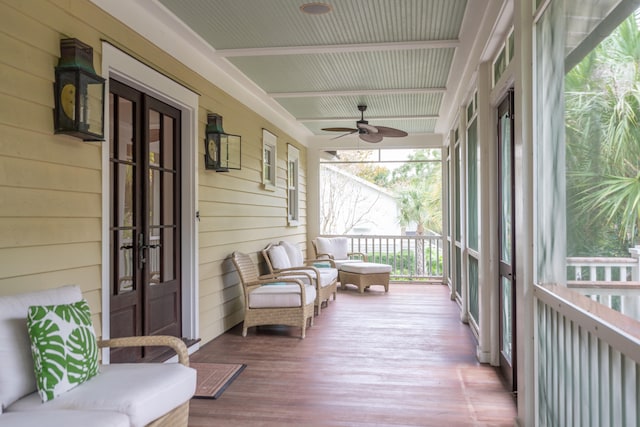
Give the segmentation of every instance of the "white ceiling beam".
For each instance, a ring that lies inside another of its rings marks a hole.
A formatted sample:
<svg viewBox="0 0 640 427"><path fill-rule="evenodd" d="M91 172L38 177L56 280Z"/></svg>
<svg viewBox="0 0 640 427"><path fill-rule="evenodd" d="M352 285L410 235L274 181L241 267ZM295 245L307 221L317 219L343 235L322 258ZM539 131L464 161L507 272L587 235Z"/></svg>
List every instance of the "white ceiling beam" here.
<svg viewBox="0 0 640 427"><path fill-rule="evenodd" d="M263 48L216 49L216 55L227 58L232 57L267 56L314 54L339 53L366 52L397 50L438 49L445 48L456 48L459 44L459 40L432 40L426 41L404 42L374 43L334 45L300 46L271 47Z"/></svg>
<svg viewBox="0 0 640 427"><path fill-rule="evenodd" d="M367 120L413 120L432 119L436 119L440 117L437 115L412 115L410 116L388 116L366 117ZM314 117L312 118L297 118L297 121L311 123L315 122L338 121L351 121L360 120L360 117L326 117L320 118Z"/></svg>
<svg viewBox="0 0 640 427"><path fill-rule="evenodd" d="M316 97L341 96L379 95L415 94L423 94L444 93L447 89L444 87L435 87L431 88L417 88L395 89L363 90L312 91L290 92L268 92L267 94L275 98L293 98Z"/></svg>

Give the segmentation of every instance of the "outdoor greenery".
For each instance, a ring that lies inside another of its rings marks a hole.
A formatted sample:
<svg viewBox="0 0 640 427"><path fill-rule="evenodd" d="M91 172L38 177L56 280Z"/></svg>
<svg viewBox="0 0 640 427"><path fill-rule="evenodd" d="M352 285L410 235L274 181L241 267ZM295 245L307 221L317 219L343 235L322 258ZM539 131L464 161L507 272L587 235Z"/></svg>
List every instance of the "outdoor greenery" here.
<svg viewBox="0 0 640 427"><path fill-rule="evenodd" d="M628 248L638 243L638 230L640 223L640 108L640 32L633 14L565 76L566 127L567 207L568 256L623 256L628 255Z"/></svg>
<svg viewBox="0 0 640 427"><path fill-rule="evenodd" d="M371 262L386 264L393 266L393 269L391 275L396 281L400 275L416 281L417 272L419 269L416 265L416 255L415 251L408 250L404 250L400 253L391 254L379 253L368 253L367 256L368 261ZM441 274L443 267L443 262L442 255L439 255L429 263L432 265L426 265L426 272L427 271L431 275L437 276ZM425 266L421 268L424 270Z"/></svg>

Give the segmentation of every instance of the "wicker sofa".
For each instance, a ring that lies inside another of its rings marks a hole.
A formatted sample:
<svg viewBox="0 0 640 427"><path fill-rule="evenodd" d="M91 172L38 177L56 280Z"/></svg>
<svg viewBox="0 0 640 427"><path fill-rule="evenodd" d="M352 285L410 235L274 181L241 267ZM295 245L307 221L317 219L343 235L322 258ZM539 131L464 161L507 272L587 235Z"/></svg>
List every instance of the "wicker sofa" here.
<svg viewBox="0 0 640 427"><path fill-rule="evenodd" d="M132 427L187 426L189 402L195 391L196 381L196 371L189 367L187 350L181 339L165 336L117 338L98 342L99 347L141 346L156 345L172 347L178 355L179 363L153 363L101 365L97 375L44 403L37 391L33 360L27 326L27 315L30 306L55 306L74 303L82 300L82 294L78 286L64 286L59 288L30 293L0 297L0 361L0 426L30 426L45 425L50 427L67 426L117 427L122 426Z"/></svg>

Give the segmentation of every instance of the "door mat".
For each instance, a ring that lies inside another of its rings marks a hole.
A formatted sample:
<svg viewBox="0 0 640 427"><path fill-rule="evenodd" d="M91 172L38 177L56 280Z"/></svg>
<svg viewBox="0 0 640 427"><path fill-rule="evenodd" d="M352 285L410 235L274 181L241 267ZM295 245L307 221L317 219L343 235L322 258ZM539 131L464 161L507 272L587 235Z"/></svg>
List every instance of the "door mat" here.
<svg viewBox="0 0 640 427"><path fill-rule="evenodd" d="M190 367L197 369L197 384L194 398L215 399L219 398L227 387L231 384L244 369L247 365L241 364L209 363L190 363Z"/></svg>

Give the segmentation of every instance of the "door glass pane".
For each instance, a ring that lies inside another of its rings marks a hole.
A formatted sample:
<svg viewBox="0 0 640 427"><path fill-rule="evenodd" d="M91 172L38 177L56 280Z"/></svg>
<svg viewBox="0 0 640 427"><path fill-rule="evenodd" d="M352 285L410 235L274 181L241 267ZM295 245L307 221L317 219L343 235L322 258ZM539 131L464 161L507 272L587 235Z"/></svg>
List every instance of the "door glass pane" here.
<svg viewBox="0 0 640 427"><path fill-rule="evenodd" d="M162 152L163 156L163 162L162 167L169 169L173 169L174 165L173 152L173 147L174 143L173 139L174 133L174 119L168 116L163 116L163 148Z"/></svg>
<svg viewBox="0 0 640 427"><path fill-rule="evenodd" d="M155 285L161 282L160 272L161 254L163 244L161 240L161 229L157 227L150 228L149 247L147 253L148 270L149 274L148 281L151 285Z"/></svg>
<svg viewBox="0 0 640 427"><path fill-rule="evenodd" d="M174 200L174 181L175 173L171 172L162 172L163 181L162 196L163 216L162 221L164 225L174 225L174 211L175 207Z"/></svg>
<svg viewBox="0 0 640 427"><path fill-rule="evenodd" d="M118 142L117 159L127 161L133 161L133 128L134 124L133 111L133 105L132 101L120 97L118 100Z"/></svg>
<svg viewBox="0 0 640 427"><path fill-rule="evenodd" d="M511 364L512 360L512 294L512 281L505 277L501 277L501 289L502 311L501 315L502 317L502 332L501 351L507 361Z"/></svg>
<svg viewBox="0 0 640 427"><path fill-rule="evenodd" d="M165 281L174 280L176 277L175 270L174 255L175 227L169 227L163 229L162 248L163 259L162 270L162 280Z"/></svg>
<svg viewBox="0 0 640 427"><path fill-rule="evenodd" d="M134 291L134 282L133 277L134 267L132 229L116 231L114 239L117 249L117 255L118 259L117 263L117 289L116 293L119 294Z"/></svg>
<svg viewBox="0 0 640 427"><path fill-rule="evenodd" d="M461 201L460 174L462 163L461 165L461 160L460 145L456 144L454 152L454 165L455 169L454 178L454 194L456 198L455 201L455 241L460 242L461 240L461 209L460 211Z"/></svg>
<svg viewBox="0 0 640 427"><path fill-rule="evenodd" d="M500 146L501 166L501 193L502 197L500 229L501 243L501 260L507 264L511 264L512 244L512 226L511 222L512 218L512 191L511 184L512 180L511 171L511 140L510 142L511 132L510 127L511 121L507 112L500 119L501 147Z"/></svg>
<svg viewBox="0 0 640 427"><path fill-rule="evenodd" d="M460 248L456 246L455 251L455 266L456 270L455 283L456 292L458 296L462 296L462 285L461 276L462 268L461 253L462 253Z"/></svg>
<svg viewBox="0 0 640 427"><path fill-rule="evenodd" d="M124 227L133 226L133 214L134 208L133 203L133 171L134 169L132 165L122 164L115 163L115 169L117 176L118 187L116 194L119 199L116 204L118 206L117 217L114 224L119 227Z"/></svg>
<svg viewBox="0 0 640 427"><path fill-rule="evenodd" d="M468 237L469 247L478 251L479 232L478 221L478 212L478 143L477 121L475 118L468 129L467 171L468 175L467 179L468 189L467 211L468 215Z"/></svg>
<svg viewBox="0 0 640 427"><path fill-rule="evenodd" d="M478 326L480 326L479 311L479 266L478 261L475 257L468 256L468 272L469 312L471 316L476 322Z"/></svg>
<svg viewBox="0 0 640 427"><path fill-rule="evenodd" d="M149 110L148 138L149 144L149 166L160 166L161 162L160 155L160 113L153 110Z"/></svg>
<svg viewBox="0 0 640 427"><path fill-rule="evenodd" d="M161 225L161 213L160 209L161 197L161 192L160 171L156 170L149 170L149 224L152 226L156 226Z"/></svg>

